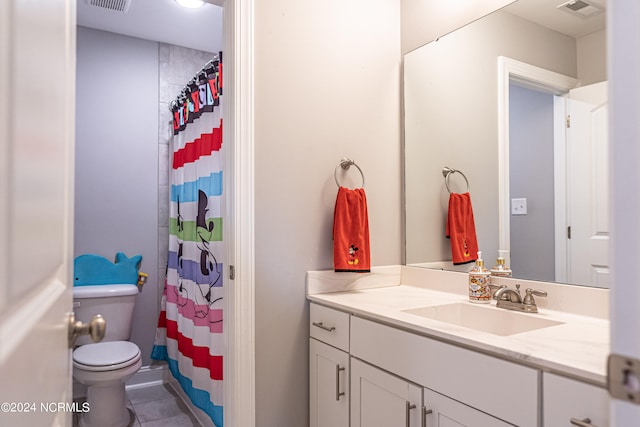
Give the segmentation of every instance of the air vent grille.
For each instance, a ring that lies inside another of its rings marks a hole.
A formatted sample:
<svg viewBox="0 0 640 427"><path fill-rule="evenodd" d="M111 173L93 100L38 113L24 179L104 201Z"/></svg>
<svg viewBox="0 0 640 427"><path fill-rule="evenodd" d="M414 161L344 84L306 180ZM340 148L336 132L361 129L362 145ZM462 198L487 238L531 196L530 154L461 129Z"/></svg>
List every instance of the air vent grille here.
<svg viewBox="0 0 640 427"><path fill-rule="evenodd" d="M132 0L87 0L89 5L103 8L124 13L128 11L131 1Z"/></svg>
<svg viewBox="0 0 640 427"><path fill-rule="evenodd" d="M571 0L560 5L556 7L575 16L585 19L592 17L601 13L604 9L604 8L596 4L589 2L585 0Z"/></svg>

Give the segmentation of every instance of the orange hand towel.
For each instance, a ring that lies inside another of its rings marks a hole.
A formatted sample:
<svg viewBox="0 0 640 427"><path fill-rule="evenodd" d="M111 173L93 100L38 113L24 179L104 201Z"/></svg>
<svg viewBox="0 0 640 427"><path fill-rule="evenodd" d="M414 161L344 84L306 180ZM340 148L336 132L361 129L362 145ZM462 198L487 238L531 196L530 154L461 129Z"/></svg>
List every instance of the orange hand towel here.
<svg viewBox="0 0 640 427"><path fill-rule="evenodd" d="M463 194L450 193L447 221L446 224L446 237L450 238L453 264L462 264L472 262L477 259L478 246L470 195L468 192Z"/></svg>
<svg viewBox="0 0 640 427"><path fill-rule="evenodd" d="M365 191L361 188L351 190L340 186L335 204L333 229L334 247L334 267L336 272L370 272L370 257L369 234L367 205Z"/></svg>

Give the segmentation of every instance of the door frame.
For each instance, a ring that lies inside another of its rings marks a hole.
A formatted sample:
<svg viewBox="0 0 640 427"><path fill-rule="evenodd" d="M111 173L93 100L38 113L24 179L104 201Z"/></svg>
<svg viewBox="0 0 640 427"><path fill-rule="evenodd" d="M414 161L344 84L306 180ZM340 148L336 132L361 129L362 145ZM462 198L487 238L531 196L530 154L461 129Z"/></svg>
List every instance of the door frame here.
<svg viewBox="0 0 640 427"><path fill-rule="evenodd" d="M254 0L204 0L223 8L224 41L223 45L225 88L223 140L232 142L225 160L225 168L230 179L224 181L224 190L228 197L227 201L225 231L229 237L226 256L229 265L234 267L234 279L231 279L231 270L225 273L229 277L225 301L224 338L225 342L224 363L224 424L230 426L255 427L255 293L254 186Z"/></svg>
<svg viewBox="0 0 640 427"><path fill-rule="evenodd" d="M503 56L498 56L498 63L498 201L499 205L498 210L499 249L507 251L506 262L510 266L510 189L509 178L510 174L509 163L509 96L510 92L509 85L511 81L515 82L527 88L556 95L562 95L578 85L578 80L561 74ZM554 157L559 156L554 162L554 169L564 168L565 154L561 148L554 147ZM555 233L558 237L558 227L562 230L566 229L566 217L560 210L556 210L556 227ZM554 119L560 114L564 115L564 107L562 102L556 98L554 102ZM564 138L564 130L558 126L558 120L554 122L554 140L560 136ZM563 184L557 181L556 190ZM565 254L566 250L555 251ZM560 202L557 197L553 200L557 203ZM559 243L556 237L556 248ZM558 217L562 215L562 222ZM565 222L565 227L560 223ZM567 245L564 241L560 244ZM561 206L565 204L563 199Z"/></svg>
<svg viewBox="0 0 640 427"><path fill-rule="evenodd" d="M225 310L225 316L224 411L224 425L255 427L255 342L254 203L254 0L206 0L224 8L224 35L225 99L223 110L225 125L223 129L223 139L231 142L226 161L229 179L224 185L229 198L227 202L227 229L229 234L227 258L235 270L235 278L228 281Z"/></svg>

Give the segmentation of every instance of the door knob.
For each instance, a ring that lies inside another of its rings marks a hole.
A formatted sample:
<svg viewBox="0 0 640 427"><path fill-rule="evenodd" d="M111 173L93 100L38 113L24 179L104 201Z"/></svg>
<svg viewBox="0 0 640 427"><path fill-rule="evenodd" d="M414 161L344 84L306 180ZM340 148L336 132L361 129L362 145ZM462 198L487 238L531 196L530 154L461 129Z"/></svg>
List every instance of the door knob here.
<svg viewBox="0 0 640 427"><path fill-rule="evenodd" d="M69 348L73 348L77 337L81 335L90 335L93 342L99 342L104 338L106 330L106 320L99 314L93 316L90 322L84 323L80 321L75 321L75 313L68 313L68 336Z"/></svg>

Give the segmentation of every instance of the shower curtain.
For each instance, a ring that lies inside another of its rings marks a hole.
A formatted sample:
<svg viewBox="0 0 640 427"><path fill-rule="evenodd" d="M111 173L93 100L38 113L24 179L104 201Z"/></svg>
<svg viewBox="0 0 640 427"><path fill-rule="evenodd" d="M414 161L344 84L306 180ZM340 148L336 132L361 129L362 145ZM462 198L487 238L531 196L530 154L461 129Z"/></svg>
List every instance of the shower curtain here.
<svg viewBox="0 0 640 427"><path fill-rule="evenodd" d="M222 141L222 52L217 58L209 62L187 86L179 98L171 104L174 117L174 135L171 146L172 162L170 177L170 205L168 265L152 359L167 361L170 371L194 405L206 412L217 427L223 427L223 257L225 253L222 229L224 207L223 180L224 153Z"/></svg>

